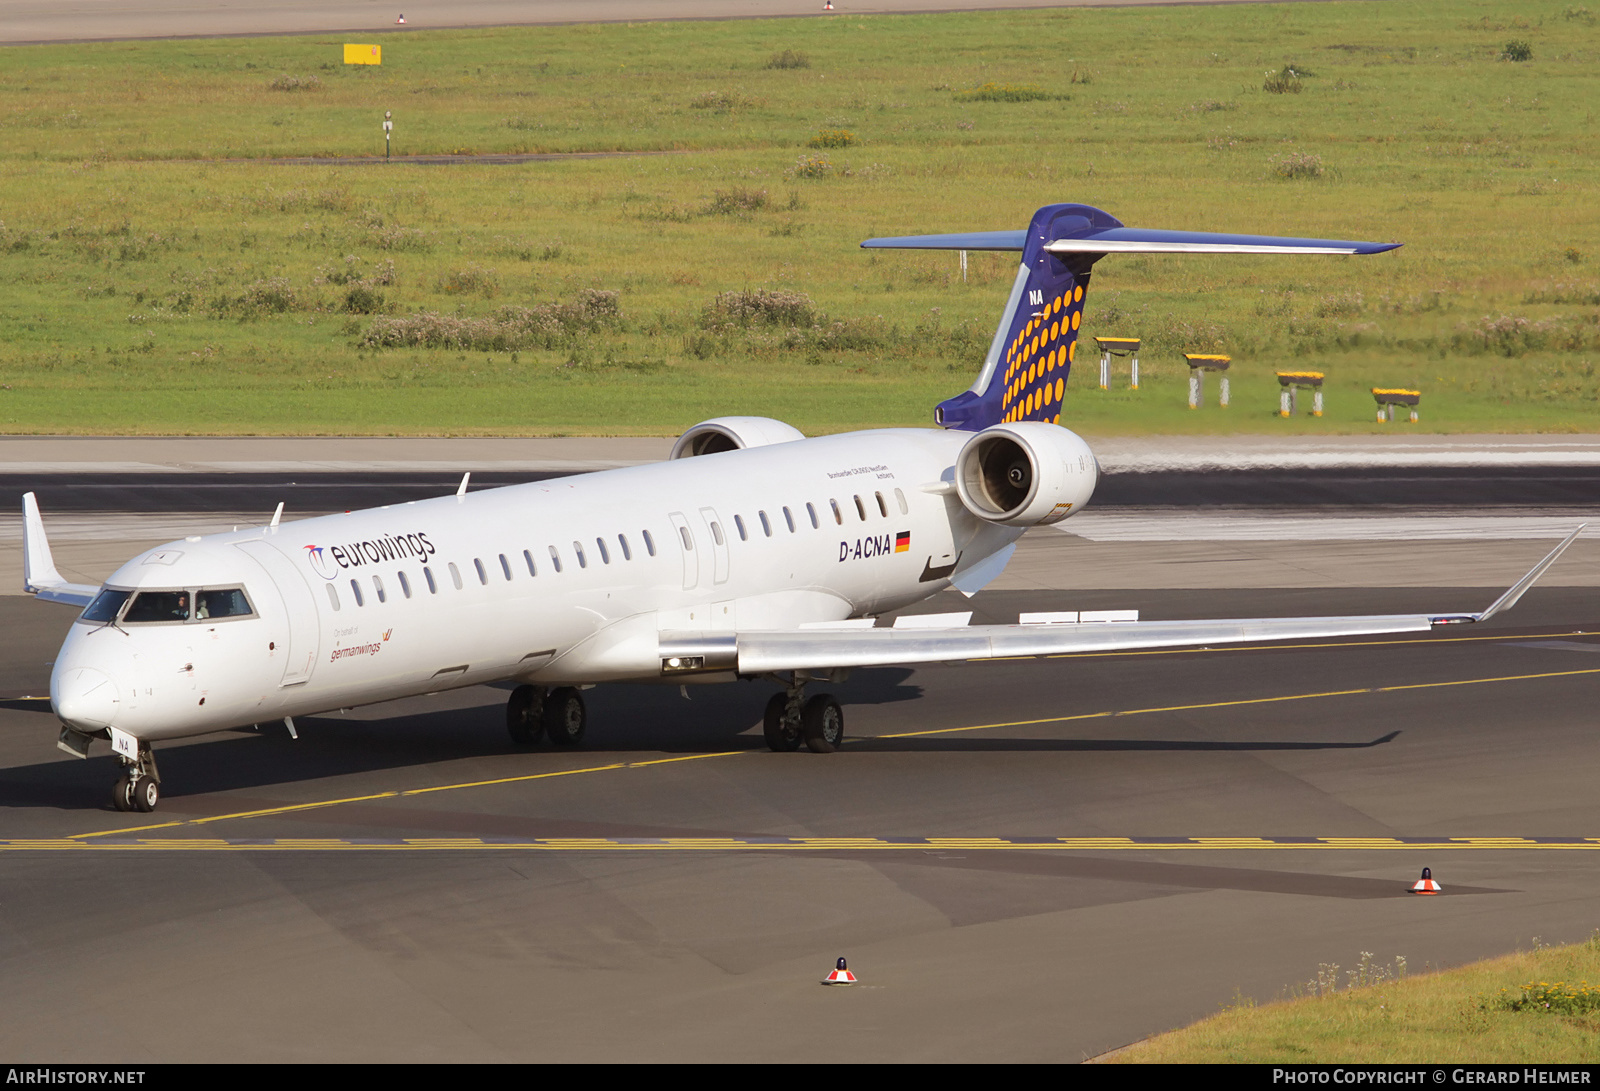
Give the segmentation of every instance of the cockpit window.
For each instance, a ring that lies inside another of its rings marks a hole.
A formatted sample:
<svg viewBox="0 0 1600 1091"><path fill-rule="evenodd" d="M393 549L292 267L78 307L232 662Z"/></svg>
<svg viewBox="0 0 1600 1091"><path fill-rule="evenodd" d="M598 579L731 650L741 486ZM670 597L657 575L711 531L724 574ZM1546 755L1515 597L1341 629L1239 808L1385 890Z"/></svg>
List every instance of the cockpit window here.
<svg viewBox="0 0 1600 1091"><path fill-rule="evenodd" d="M138 593L122 619L126 623L184 622L190 617L190 594L186 591L144 591Z"/></svg>
<svg viewBox="0 0 1600 1091"><path fill-rule="evenodd" d="M116 620L118 610L122 609L121 623L126 624L176 623L206 623L221 620L255 617L255 610L241 587L219 589L134 591L105 589L91 603L80 619L88 622L109 623Z"/></svg>
<svg viewBox="0 0 1600 1091"><path fill-rule="evenodd" d="M119 611L132 595L132 591L111 589L107 588L99 592L81 616L80 620L99 623L108 623L114 621Z"/></svg>
<svg viewBox="0 0 1600 1091"><path fill-rule="evenodd" d="M229 588L218 590L201 590L197 592L195 614L196 620L218 619L251 615L254 611L241 588Z"/></svg>

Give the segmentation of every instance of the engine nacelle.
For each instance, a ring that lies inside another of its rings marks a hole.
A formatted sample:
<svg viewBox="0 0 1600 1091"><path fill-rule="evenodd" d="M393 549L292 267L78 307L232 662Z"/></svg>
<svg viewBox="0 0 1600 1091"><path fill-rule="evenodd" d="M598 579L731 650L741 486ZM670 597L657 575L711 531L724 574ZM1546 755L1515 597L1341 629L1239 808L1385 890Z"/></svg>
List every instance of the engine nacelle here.
<svg viewBox="0 0 1600 1091"><path fill-rule="evenodd" d="M1084 508L1098 483L1098 463L1085 441L1071 431L1050 423L1025 421L994 426L975 435L962 448L955 463L955 485L961 501L971 513L987 521L1008 526L1023 527L1055 523Z"/></svg>
<svg viewBox="0 0 1600 1091"><path fill-rule="evenodd" d="M672 448L669 458L676 459L769 445L803 439L804 435L800 431L785 423L771 418L748 416L729 416L716 418L695 425L680 436Z"/></svg>

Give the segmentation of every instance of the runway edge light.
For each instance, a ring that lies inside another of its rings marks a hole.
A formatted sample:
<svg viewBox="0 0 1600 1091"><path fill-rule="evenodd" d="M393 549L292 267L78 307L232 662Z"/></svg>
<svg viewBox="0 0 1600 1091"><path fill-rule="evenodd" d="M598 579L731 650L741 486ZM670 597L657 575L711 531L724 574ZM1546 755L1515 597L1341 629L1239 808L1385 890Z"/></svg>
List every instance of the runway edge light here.
<svg viewBox="0 0 1600 1091"><path fill-rule="evenodd" d="M1412 893L1429 895L1441 893L1443 888L1432 878L1430 867L1424 867L1419 880L1409 888Z"/></svg>
<svg viewBox="0 0 1600 1091"><path fill-rule="evenodd" d="M821 982L826 985L847 986L857 984L857 979L853 972L848 969L845 957L841 956L837 959L836 968Z"/></svg>

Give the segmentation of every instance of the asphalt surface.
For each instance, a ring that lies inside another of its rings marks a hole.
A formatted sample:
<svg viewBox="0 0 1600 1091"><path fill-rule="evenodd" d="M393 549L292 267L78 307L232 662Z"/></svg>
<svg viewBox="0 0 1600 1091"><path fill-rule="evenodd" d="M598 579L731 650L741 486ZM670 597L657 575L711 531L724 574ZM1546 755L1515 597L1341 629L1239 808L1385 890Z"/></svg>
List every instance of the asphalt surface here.
<svg viewBox="0 0 1600 1091"><path fill-rule="evenodd" d="M165 797L155 816L118 815L105 804L115 765L103 748L82 762L54 750L54 721L38 694L71 611L15 596L0 601L0 839L38 844L0 852L0 1055L41 1060L1037 1060L1076 1061L1207 1014L1242 993L1265 1001L1313 975L1319 963L1404 955L1414 971L1588 935L1600 886L1594 709L1600 662L1600 588L1550 585L1480 631L1287 648L1086 657L861 671L838 688L853 743L838 755L768 754L758 734L767 683L703 687L605 686L588 692L592 735L582 751L514 750L502 730L503 691L489 687L300 720L298 742L279 728L229 733L160 748ZM998 584L972 601L977 620L1012 621L1019 610L1139 607L1147 618L1479 609L1482 589L1438 587L1108 587L1115 561L1069 533L1030 535L1018 572L1071 571L1054 589ZM848 991L818 984L841 954L863 981ZM1405 892L1425 864L1446 887L1443 898L1414 898ZM1331 547L1311 541L1297 547L1309 583ZM1400 541L1366 546L1412 556L1440 546Z"/></svg>

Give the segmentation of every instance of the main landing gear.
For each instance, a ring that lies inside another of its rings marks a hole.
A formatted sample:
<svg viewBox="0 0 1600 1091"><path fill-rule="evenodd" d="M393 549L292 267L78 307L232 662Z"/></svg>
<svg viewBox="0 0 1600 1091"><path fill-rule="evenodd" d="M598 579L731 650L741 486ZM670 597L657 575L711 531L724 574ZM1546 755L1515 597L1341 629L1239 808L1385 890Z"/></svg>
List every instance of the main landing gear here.
<svg viewBox="0 0 1600 1091"><path fill-rule="evenodd" d="M580 691L573 687L561 687L551 690L531 685L520 685L512 693L506 705L506 727L514 743L523 747L535 745L541 736L546 736L554 746L574 746L581 742L586 728L586 709Z"/></svg>
<svg viewBox="0 0 1600 1091"><path fill-rule="evenodd" d="M804 681L793 681L788 684L784 692L774 694L767 704L763 721L764 739L773 752L791 752L797 750L802 742L814 753L832 753L839 749L843 742L844 726L842 708L831 695L816 695L803 700Z"/></svg>
<svg viewBox="0 0 1600 1091"><path fill-rule="evenodd" d="M138 745L138 755L136 759L121 758L125 770L113 785L111 805L118 811L148 813L156 810L160 797L160 779L150 744L141 740Z"/></svg>

